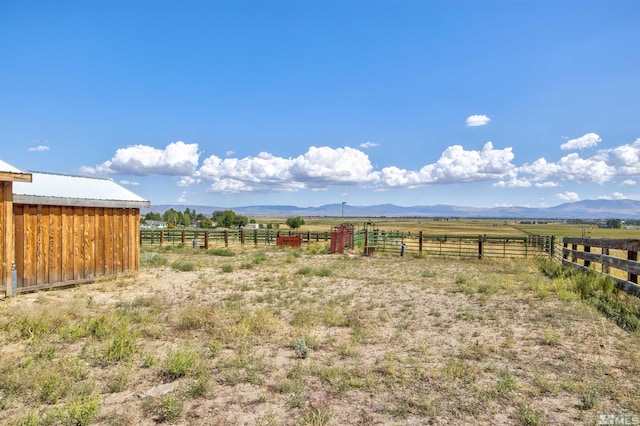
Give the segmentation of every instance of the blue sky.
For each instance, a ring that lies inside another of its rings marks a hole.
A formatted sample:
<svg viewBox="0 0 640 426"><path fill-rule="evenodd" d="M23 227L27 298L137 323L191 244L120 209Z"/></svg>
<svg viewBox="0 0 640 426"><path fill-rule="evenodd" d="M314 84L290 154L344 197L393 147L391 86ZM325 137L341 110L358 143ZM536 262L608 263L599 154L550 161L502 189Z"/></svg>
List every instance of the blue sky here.
<svg viewBox="0 0 640 426"><path fill-rule="evenodd" d="M443 204L485 207L510 205L538 207L585 199L608 198L640 199L640 2L636 0L575 1L374 1L118 1L0 1L0 158L22 169L110 177L155 204L177 203L228 207L267 204L313 206L344 201L354 205L392 203L405 206Z"/></svg>

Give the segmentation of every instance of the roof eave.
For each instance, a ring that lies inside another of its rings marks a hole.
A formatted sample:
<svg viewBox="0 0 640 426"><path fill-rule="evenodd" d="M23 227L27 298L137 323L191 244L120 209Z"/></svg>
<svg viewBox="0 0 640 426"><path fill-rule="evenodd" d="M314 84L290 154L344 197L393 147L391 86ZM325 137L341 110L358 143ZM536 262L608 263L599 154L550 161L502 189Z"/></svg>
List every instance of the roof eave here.
<svg viewBox="0 0 640 426"><path fill-rule="evenodd" d="M24 182L32 182L32 173L24 173L4 172L0 172L0 181Z"/></svg>
<svg viewBox="0 0 640 426"><path fill-rule="evenodd" d="M44 205L91 207L118 208L143 208L150 207L150 201L122 200L112 200L90 199L69 198L15 194L13 195L13 204Z"/></svg>

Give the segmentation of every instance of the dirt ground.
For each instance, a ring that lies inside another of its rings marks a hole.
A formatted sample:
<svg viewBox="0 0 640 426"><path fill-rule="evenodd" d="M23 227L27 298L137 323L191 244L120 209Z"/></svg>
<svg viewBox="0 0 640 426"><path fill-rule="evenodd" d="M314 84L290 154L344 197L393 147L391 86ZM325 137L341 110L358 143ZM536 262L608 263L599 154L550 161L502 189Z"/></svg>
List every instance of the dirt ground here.
<svg viewBox="0 0 640 426"><path fill-rule="evenodd" d="M139 274L76 288L29 294L0 301L0 424L64 424L149 425L160 423L187 425L284 425L561 424L598 424L600 415L618 413L632 419L640 413L640 334L622 330L558 283L539 273L533 260L473 260L320 254L310 251L268 249L209 254L186 249L143 253L143 267Z"/></svg>

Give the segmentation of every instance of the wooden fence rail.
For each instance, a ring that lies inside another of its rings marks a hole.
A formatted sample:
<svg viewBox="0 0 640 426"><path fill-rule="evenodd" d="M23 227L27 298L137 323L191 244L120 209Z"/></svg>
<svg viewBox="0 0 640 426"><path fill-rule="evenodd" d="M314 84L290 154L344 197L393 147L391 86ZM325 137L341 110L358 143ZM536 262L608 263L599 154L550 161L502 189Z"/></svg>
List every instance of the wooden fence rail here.
<svg viewBox="0 0 640 426"><path fill-rule="evenodd" d="M617 282L618 287L630 294L640 297L640 287L638 283L638 276L640 272L640 262L638 262L638 251L640 251L640 239L612 239L563 237L562 260L563 264L567 264L585 270L598 270L607 275Z"/></svg>
<svg viewBox="0 0 640 426"><path fill-rule="evenodd" d="M399 255L403 246L405 255L457 257L474 257L481 258L488 257L521 258L548 253L544 246L550 242L538 236L499 236L477 235L429 235L422 232L415 233L394 231L370 231L360 230L354 234L354 246L358 249L364 249L364 241L367 240L367 253L379 252ZM199 248L231 247L241 245L276 245L278 235L301 235L303 244L330 243L330 232L306 232L263 230L158 230L142 229L141 234L141 242L142 246L165 245L181 245Z"/></svg>

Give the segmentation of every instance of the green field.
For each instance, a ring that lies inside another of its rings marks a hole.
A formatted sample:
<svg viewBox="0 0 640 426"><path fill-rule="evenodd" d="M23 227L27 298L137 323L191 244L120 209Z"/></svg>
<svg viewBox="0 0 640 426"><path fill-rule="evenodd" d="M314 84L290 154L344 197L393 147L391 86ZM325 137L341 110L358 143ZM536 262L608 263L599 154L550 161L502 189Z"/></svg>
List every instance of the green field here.
<svg viewBox="0 0 640 426"><path fill-rule="evenodd" d="M612 229L600 228L594 224L578 224L549 221L545 223L530 224L525 220L473 219L451 219L413 218L344 218L348 222L353 223L357 229L363 229L365 222L372 222L377 229L388 231L415 232L421 231L425 234L458 234L473 235L477 234L496 235L522 235L533 234L544 235L603 238L640 238L640 226L633 229ZM331 227L341 223L341 218L305 218L305 223L299 230L304 231L328 231ZM280 230L289 230L285 223L286 218L259 218L257 223L279 225Z"/></svg>

